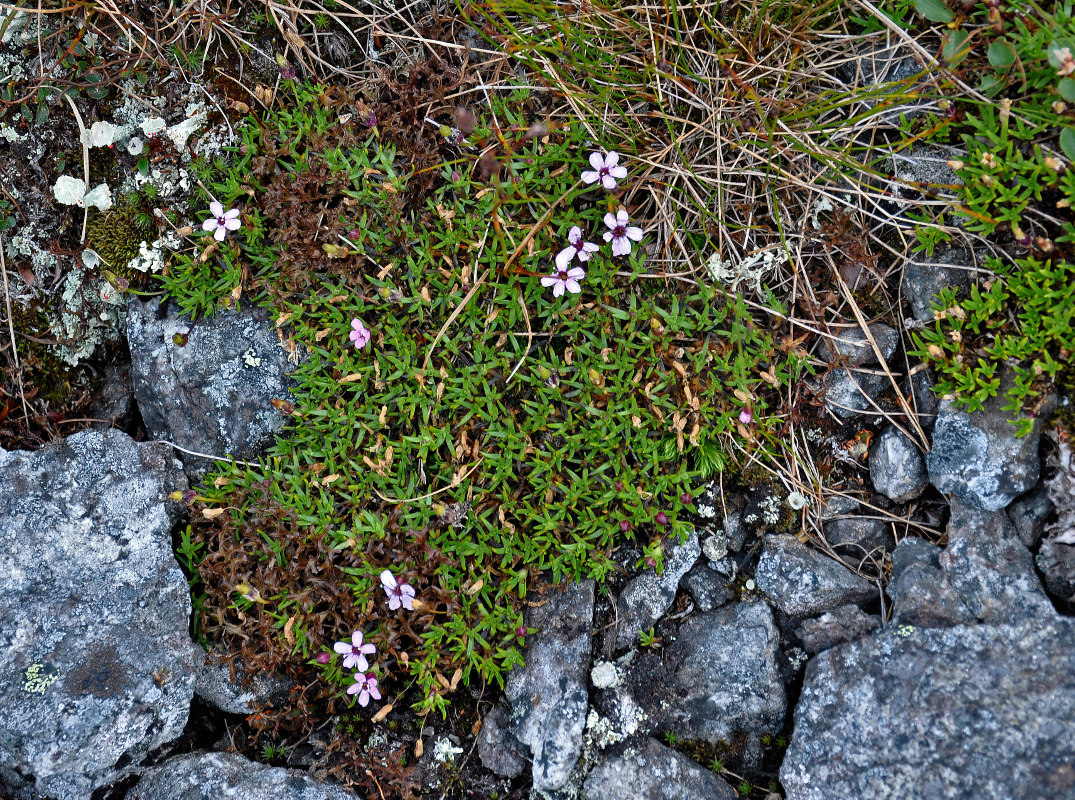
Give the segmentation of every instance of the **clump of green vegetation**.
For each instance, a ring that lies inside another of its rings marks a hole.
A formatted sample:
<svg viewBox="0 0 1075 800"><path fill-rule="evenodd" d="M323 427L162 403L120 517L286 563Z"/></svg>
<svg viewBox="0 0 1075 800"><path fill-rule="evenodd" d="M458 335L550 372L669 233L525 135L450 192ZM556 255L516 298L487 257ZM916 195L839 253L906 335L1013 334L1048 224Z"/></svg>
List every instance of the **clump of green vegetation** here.
<svg viewBox="0 0 1075 800"><path fill-rule="evenodd" d="M779 350L740 300L719 289L647 277L645 241L626 258L611 258L606 247L587 262L581 294L556 297L540 283L575 225L599 242L603 215L620 207L616 197L578 180L592 149L581 125L564 125L535 136L527 128L525 90L498 99L471 132L446 142L446 163L434 175L416 174L376 130L361 138L336 119L351 108L338 94L296 86L296 105L245 127L239 155L209 189L227 207L243 203L245 227L220 248L218 260L183 256L164 280L168 290L190 314L213 313L247 273L244 291L277 308L280 335L303 353L286 407L293 424L259 467L220 469L200 490L200 503L227 512L193 533L208 543L199 568L207 590L204 630L220 632L261 624L272 640L256 645L282 663L297 654L309 660L359 629L377 646L381 686L394 693L417 681L420 710L445 708L447 691L476 677L501 684L505 670L519 663L521 607L540 571L554 579L606 576L614 568L613 549L636 535L678 537L687 529L682 515L702 474L730 461L742 395L752 399L755 447L776 434L764 372L785 383L801 371L797 356ZM389 609L378 577L386 569L416 588L414 611ZM249 549L266 584L235 587L235 556ZM320 590L308 578L311 559L323 561L317 570L343 583ZM357 321L372 334L361 350L347 336ZM285 575L302 568L301 581L271 576L265 567ZM334 662L325 674L350 681Z"/></svg>
<svg viewBox="0 0 1075 800"><path fill-rule="evenodd" d="M110 210L93 214L87 228L87 244L100 256L104 267L115 274L128 280L134 279L138 272L127 268L128 263L139 256L142 242L151 243L157 238L157 230L153 215L152 199L146 191L125 195Z"/></svg>
<svg viewBox="0 0 1075 800"><path fill-rule="evenodd" d="M963 218L967 229L981 234L1008 233L1025 255L989 259L985 265L994 274L965 299L948 290L935 303L936 324L915 336L917 355L929 361L938 372L937 392L954 395L962 406L973 411L1000 391L1005 364L1014 371L1004 409L1025 415L1016 422L1023 433L1030 431L1036 399L1075 352L1075 268L1073 264L1075 180L1070 161L1075 159L1075 78L1075 25L1071 3L1058 4L1051 13L1036 4L982 3L958 26L955 14L940 2L919 2L919 7L931 20L954 24L946 51L949 63L982 67L979 90L995 100L985 104L962 98L957 105L966 155L951 164L963 181L955 214ZM921 248L931 253L937 237L925 229L920 235ZM984 58L970 54L972 37L982 37Z"/></svg>

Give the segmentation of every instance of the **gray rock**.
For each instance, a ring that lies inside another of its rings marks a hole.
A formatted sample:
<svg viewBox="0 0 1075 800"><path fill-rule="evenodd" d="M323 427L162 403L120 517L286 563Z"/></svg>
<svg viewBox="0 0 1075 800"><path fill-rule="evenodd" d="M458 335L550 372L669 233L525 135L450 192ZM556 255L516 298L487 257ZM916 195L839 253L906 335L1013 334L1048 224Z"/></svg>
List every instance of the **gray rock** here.
<svg viewBox="0 0 1075 800"><path fill-rule="evenodd" d="M699 611L707 612L726 604L735 597L735 592L728 586L726 578L704 563L699 563L693 568L681 579L680 584L687 590Z"/></svg>
<svg viewBox="0 0 1075 800"><path fill-rule="evenodd" d="M273 701L285 698L293 684L290 680L271 674L258 673L248 676L241 660L237 659L234 678L228 663L204 663L198 670L196 676L195 693L204 700L221 711L233 714L250 715Z"/></svg>
<svg viewBox="0 0 1075 800"><path fill-rule="evenodd" d="M918 416L919 423L926 431L932 431L934 426L939 406L939 398L933 390L935 383L931 371L923 365L919 365L919 367L912 369L909 382L910 386L910 392L914 401L914 406Z"/></svg>
<svg viewBox="0 0 1075 800"><path fill-rule="evenodd" d="M876 490L895 502L902 503L918 497L929 484L923 457L913 442L896 427L889 425L881 433L871 448L869 454L869 465L871 480Z"/></svg>
<svg viewBox="0 0 1075 800"><path fill-rule="evenodd" d="M101 396L90 412L90 416L101 421L93 424L94 429L123 428L130 422L135 407L133 387L130 364L117 366L113 365L106 368Z"/></svg>
<svg viewBox="0 0 1075 800"><path fill-rule="evenodd" d="M795 717L794 734L779 774L788 800L832 800L836 798L870 798L874 800L919 800L923 798L974 798L978 800L1075 797L1075 658L1075 622L1055 616L1008 625L982 625L932 629L890 626L884 631L823 653L809 662Z"/></svg>
<svg viewBox="0 0 1075 800"><path fill-rule="evenodd" d="M639 632L647 630L668 611L673 601L681 578L697 562L701 552L699 545L697 531L691 530L689 537L682 544L675 542L667 550L664 561L664 568L659 576L654 569L647 569L627 583L617 599L617 624L612 633L612 649L619 650L632 646L636 643Z"/></svg>
<svg viewBox="0 0 1075 800"><path fill-rule="evenodd" d="M1008 516L1016 530L1020 540L1027 548L1033 549L1039 544L1045 531L1047 520L1056 509L1049 497L1047 487L1042 486L1012 503L1007 509Z"/></svg>
<svg viewBox="0 0 1075 800"><path fill-rule="evenodd" d="M274 399L287 400L291 383L287 375L292 368L265 309L224 310L193 325L171 305L162 306L157 298L146 302L131 300L128 312L127 333L132 359L135 396L148 432L153 438L170 440L184 449L219 457L256 458L283 427L287 418L270 403ZM179 453L191 475L205 473L212 461L187 454ZM185 347L174 344L173 336L190 333Z"/></svg>
<svg viewBox="0 0 1075 800"><path fill-rule="evenodd" d="M848 365L856 367L880 363L875 352L866 335L860 328L842 330L834 339L825 339L820 346L820 357L827 362L832 362L838 358ZM886 362L890 359L897 350L900 340L899 333L892 327L879 323L867 326Z"/></svg>
<svg viewBox="0 0 1075 800"><path fill-rule="evenodd" d="M877 597L877 587L827 556L810 548L791 535L767 536L754 577L759 589L767 595L782 613L793 619L815 616L849 603L861 603Z"/></svg>
<svg viewBox="0 0 1075 800"><path fill-rule="evenodd" d="M585 796L590 800L643 800L733 800L739 796L722 778L703 768L687 757L650 738L639 747L628 747L620 754L604 759L587 777L584 787Z"/></svg>
<svg viewBox="0 0 1075 800"><path fill-rule="evenodd" d="M861 503L853 497L840 495L832 495L826 499L821 511L821 517L824 522L842 516L852 515L858 512L861 507Z"/></svg>
<svg viewBox="0 0 1075 800"><path fill-rule="evenodd" d="M746 747L745 758L756 763L762 755L759 737L764 734L776 735L782 728L786 710L786 695L779 668L779 635L770 608L764 603L738 603L692 617L682 625L674 643L661 655L646 653L628 677L631 694L661 732L672 732L681 739L703 739L711 743L743 741Z"/></svg>
<svg viewBox="0 0 1075 800"><path fill-rule="evenodd" d="M996 511L1004 508L1017 497L1034 488L1040 476L1040 460L1038 454L1042 414L1037 418L1031 433L1022 438L1016 437L1016 429L1000 406L1006 404L1003 383L1000 395L987 401L983 410L969 414L956 409L950 401L942 400L933 435L933 446L925 459L931 482L942 493L954 495L964 502L986 511Z"/></svg>
<svg viewBox="0 0 1075 800"><path fill-rule="evenodd" d="M1036 558L1036 563L1041 572L1049 593L1065 604L1075 604L1075 545L1059 543L1054 539L1044 541Z"/></svg>
<svg viewBox="0 0 1075 800"><path fill-rule="evenodd" d="M522 774L528 763L517 751L517 745L509 729L508 710L502 705L498 705L484 718L482 727L477 737L476 744L479 758L484 767L499 775L514 779Z"/></svg>
<svg viewBox="0 0 1075 800"><path fill-rule="evenodd" d="M924 322L933 322L932 306L941 290L948 287L965 290L969 287L971 275L974 271L975 259L969 250L962 248L952 248L936 253L932 258L918 257L905 263L900 292L910 305L915 319Z"/></svg>
<svg viewBox="0 0 1075 800"><path fill-rule="evenodd" d="M195 753L174 757L147 771L127 796L127 800L230 800L237 797L243 800L356 800L356 796L338 785L319 782L302 773L252 762L237 753Z"/></svg>
<svg viewBox="0 0 1075 800"><path fill-rule="evenodd" d="M856 606L850 604L842 606L815 619L806 619L798 625L797 634L802 641L805 652L811 656L840 644L861 638L880 627L880 618L867 614Z"/></svg>
<svg viewBox="0 0 1075 800"><path fill-rule="evenodd" d="M909 48L902 46L876 46L871 43L863 48L854 59L837 68L837 75L846 83L855 88L874 87L882 83L903 81L921 73L923 68Z"/></svg>
<svg viewBox="0 0 1075 800"><path fill-rule="evenodd" d="M528 609L527 625L538 630L530 639L525 655L526 665L511 672L506 682L505 695L511 709L509 727L517 742L532 755L533 786L536 791L556 790L566 783L581 753L583 732L589 705L587 687L592 643L591 632L594 602L594 580L589 580L550 591L546 605Z"/></svg>
<svg viewBox="0 0 1075 800"><path fill-rule="evenodd" d="M976 622L975 615L948 580L940 564L941 548L915 537L907 537L900 542L892 556L893 570L887 591L893 603L892 623L898 625L914 625L928 627L942 627Z"/></svg>
<svg viewBox="0 0 1075 800"><path fill-rule="evenodd" d="M890 524L883 520L869 517L846 517L823 523L823 528L826 540L835 552L848 559L849 563L856 564L872 561L880 563L884 553L893 549L895 543Z"/></svg>
<svg viewBox="0 0 1075 800"><path fill-rule="evenodd" d="M961 149L934 145L919 145L912 148L895 152L891 156L895 180L890 187L891 196L900 199L916 199L925 191L935 192L941 197L954 199L956 187L963 185L962 180L947 163L949 160L965 158L965 152Z"/></svg>
<svg viewBox="0 0 1075 800"><path fill-rule="evenodd" d="M181 735L193 694L197 654L188 632L191 604L188 586L171 550L171 532L179 507L166 500L167 494L188 484L169 447L159 444L138 444L119 431L82 431L33 453L0 451L0 472L6 491L0 495L0 667L0 795L15 798L55 797L59 800L87 800L94 791L131 773L149 752Z"/></svg>

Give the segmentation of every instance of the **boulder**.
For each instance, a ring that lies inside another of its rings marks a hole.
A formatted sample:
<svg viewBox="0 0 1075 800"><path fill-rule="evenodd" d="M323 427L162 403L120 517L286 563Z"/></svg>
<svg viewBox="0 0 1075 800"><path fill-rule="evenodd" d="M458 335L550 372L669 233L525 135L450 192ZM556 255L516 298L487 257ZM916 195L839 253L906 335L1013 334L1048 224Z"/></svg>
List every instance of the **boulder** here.
<svg viewBox="0 0 1075 800"><path fill-rule="evenodd" d="M647 569L627 583L616 600L617 623L611 635L611 646L608 650L621 650L637 643L639 632L647 630L666 613L673 603L680 580L698 560L701 552L697 532L692 529L686 541L682 543L673 543L669 548L664 559L663 570L659 575L654 569Z"/></svg>
<svg viewBox="0 0 1075 800"><path fill-rule="evenodd" d="M236 798L243 800L356 800L356 795L337 785L316 781L303 773L253 762L236 753L223 752L219 753L195 753L174 757L147 771L127 796L126 800L229 800Z"/></svg>
<svg viewBox="0 0 1075 800"><path fill-rule="evenodd" d="M291 392L288 374L294 367L280 343L268 312L260 308L226 309L193 324L174 307L155 298L147 301L131 300L128 311L127 334L131 354L135 397L150 437L167 440L186 450L218 457L255 459L283 428L287 418L271 404L273 399L286 400ZM190 475L201 475L212 465L210 460L179 451ZM175 337L187 337L185 345L176 344Z"/></svg>
<svg viewBox="0 0 1075 800"><path fill-rule="evenodd" d="M762 753L760 738L763 734L778 735L785 721L786 695L779 665L779 634L770 609L764 602L734 604L692 617L681 626L674 642L661 654L648 653L638 660L627 677L628 691L658 732L671 732L682 740L701 739L712 744L742 742L746 761L758 764Z"/></svg>
<svg viewBox="0 0 1075 800"><path fill-rule="evenodd" d="M0 472L6 491L0 495L0 699L0 797L88 800L93 792L132 773L148 753L178 737L186 724L201 654L188 635L191 606L188 584L172 553L171 531L180 510L166 495L188 485L180 464L164 444L138 444L121 432L88 430L54 442L36 452L0 452Z"/></svg>
<svg viewBox="0 0 1075 800"><path fill-rule="evenodd" d="M874 585L824 554L810 548L791 535L776 535L767 537L754 577L759 589L771 599L775 607L789 618L798 619L818 615L849 603L858 604L876 598L879 592Z"/></svg>
<svg viewBox="0 0 1075 800"><path fill-rule="evenodd" d="M952 587L945 574L940 562L941 548L916 537L905 537L892 554L893 571L887 590L893 604L892 623L898 625L908 624L926 627L941 627L975 622L976 618L959 593Z"/></svg>
<svg viewBox="0 0 1075 800"><path fill-rule="evenodd" d="M807 654L811 656L840 644L861 638L880 627L880 618L867 614L854 605L849 604L840 607L817 618L804 620L800 623L796 632L803 643L803 648Z"/></svg>
<svg viewBox="0 0 1075 800"><path fill-rule="evenodd" d="M584 785L584 793L588 800L643 800L733 800L739 796L721 777L703 768L687 757L650 738L640 744L626 747L622 752L605 759L591 771Z"/></svg>
<svg viewBox="0 0 1075 800"><path fill-rule="evenodd" d="M874 800L920 800L924 798L974 798L978 800L1075 797L1075 622L1055 616L1012 624L960 626L936 629L896 626L822 653L809 661L795 717L794 733L779 773L788 800L832 800L836 798L870 798Z"/></svg>
<svg viewBox="0 0 1075 800"><path fill-rule="evenodd" d="M1041 429L1040 415L1029 434L1023 437L1016 436L1017 430L1001 407L1005 402L1003 388L998 396L987 401L983 409L970 414L956 408L950 400L942 400L933 433L933 445L925 459L931 483L942 493L950 494L975 507L987 511L996 511L1004 508L1016 498L1036 487L1040 474L1039 446Z"/></svg>
<svg viewBox="0 0 1075 800"><path fill-rule="evenodd" d="M272 702L286 698L293 684L290 680L273 674L259 673L248 675L242 660L236 658L234 674L228 664L215 661L203 664L198 670L196 676L195 693L209 704L226 713L242 715L249 715Z"/></svg>
<svg viewBox="0 0 1075 800"><path fill-rule="evenodd" d="M915 444L895 426L889 425L881 433L870 449L868 458L871 480L876 490L894 502L902 503L918 497L929 484L924 459Z"/></svg>
<svg viewBox="0 0 1075 800"><path fill-rule="evenodd" d="M527 626L538 630L530 638L525 654L526 666L512 670L506 681L505 696L511 708L507 727L521 752L531 754L533 785L536 791L557 790L566 783L581 754L582 740L589 704L587 685L591 654L595 581L589 580L548 591L548 603L527 610Z"/></svg>

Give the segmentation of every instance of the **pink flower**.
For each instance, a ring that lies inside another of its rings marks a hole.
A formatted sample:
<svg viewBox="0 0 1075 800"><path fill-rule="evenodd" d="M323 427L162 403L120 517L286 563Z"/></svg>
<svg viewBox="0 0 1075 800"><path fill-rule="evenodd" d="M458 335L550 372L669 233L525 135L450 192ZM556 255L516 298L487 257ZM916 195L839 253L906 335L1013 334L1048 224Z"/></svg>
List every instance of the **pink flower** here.
<svg viewBox="0 0 1075 800"><path fill-rule="evenodd" d="M364 325L361 320L356 318L351 321L352 330L349 335L350 340L355 344L356 349L362 349L368 344L371 338L371 333Z"/></svg>
<svg viewBox="0 0 1075 800"><path fill-rule="evenodd" d="M604 188L610 191L617 187L617 179L621 180L627 177L627 169L622 166L618 166L619 154L613 151L604 156L598 152L590 153L589 162L594 171L585 171L580 175L584 183L593 184L599 180Z"/></svg>
<svg viewBox="0 0 1075 800"><path fill-rule="evenodd" d="M415 589L405 582L397 579L390 570L384 570L380 576L383 587L389 599L389 610L397 610L401 605L408 610L413 610L413 599L415 595Z"/></svg>
<svg viewBox="0 0 1075 800"><path fill-rule="evenodd" d="M221 203L215 200L210 203L210 212L212 216L203 222L203 231L214 231L214 237L219 241L223 241L228 230L237 230L242 226L238 217L241 212L237 209L225 210Z"/></svg>
<svg viewBox="0 0 1075 800"><path fill-rule="evenodd" d="M351 695L357 694L359 704L364 707L368 705L371 697L379 701L382 697L377 687L378 682L376 677L372 673L368 674L364 674L360 672L356 672L353 676L355 683L347 689L347 693Z"/></svg>
<svg viewBox="0 0 1075 800"><path fill-rule="evenodd" d="M596 244L584 241L581 229L577 225L570 229L568 236L569 246L560 251L555 259L556 266L561 271L566 270L568 265L576 255L580 262L589 261L591 252L596 252L600 247Z"/></svg>
<svg viewBox="0 0 1075 800"><path fill-rule="evenodd" d="M753 416L751 410L748 408L744 408L740 413L738 417L738 421L744 425L748 425L752 422Z"/></svg>
<svg viewBox="0 0 1075 800"><path fill-rule="evenodd" d="M560 269L552 275L543 277L539 280L544 287L553 287L553 296L558 297L564 295L565 291L576 294L582 292L579 282L585 278L585 271L580 267L574 267L570 269Z"/></svg>
<svg viewBox="0 0 1075 800"><path fill-rule="evenodd" d="M631 240L640 241L643 235L642 228L628 226L628 215L626 210L621 207L615 216L608 212L604 217L604 221L609 230L603 234L605 241L612 243L612 251L614 256L629 255L632 249Z"/></svg>
<svg viewBox="0 0 1075 800"><path fill-rule="evenodd" d="M344 655L342 666L346 669L356 668L364 671L370 667L366 658L367 654L372 655L376 650L374 645L362 642L364 637L362 631L354 631L350 643L344 641L336 642L333 647L336 653Z"/></svg>

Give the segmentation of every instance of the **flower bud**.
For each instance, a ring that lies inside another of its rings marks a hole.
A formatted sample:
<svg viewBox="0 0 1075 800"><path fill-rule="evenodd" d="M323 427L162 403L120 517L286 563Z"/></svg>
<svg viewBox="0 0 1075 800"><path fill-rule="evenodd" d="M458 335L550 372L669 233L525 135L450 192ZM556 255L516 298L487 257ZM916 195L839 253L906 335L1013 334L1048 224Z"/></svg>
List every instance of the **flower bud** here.
<svg viewBox="0 0 1075 800"><path fill-rule="evenodd" d="M328 652L322 652L317 655L316 660L319 664L325 665L330 663L332 659L332 654Z"/></svg>
<svg viewBox="0 0 1075 800"><path fill-rule="evenodd" d="M662 511L657 513L655 517L655 521L658 525L665 526L670 522L669 518L666 513Z"/></svg>
<svg viewBox="0 0 1075 800"><path fill-rule="evenodd" d="M626 520L622 520L619 525L621 532L626 533L630 531L631 527L630 523Z"/></svg>

